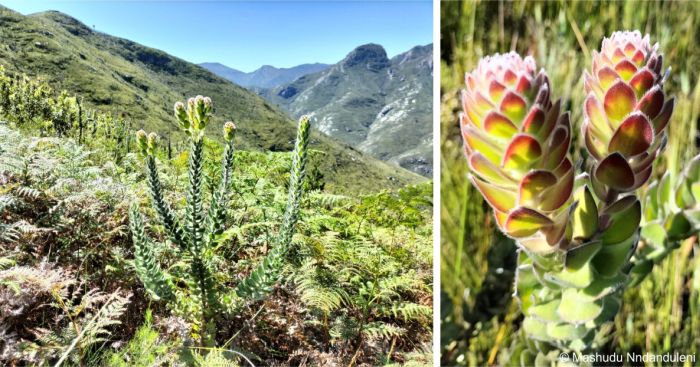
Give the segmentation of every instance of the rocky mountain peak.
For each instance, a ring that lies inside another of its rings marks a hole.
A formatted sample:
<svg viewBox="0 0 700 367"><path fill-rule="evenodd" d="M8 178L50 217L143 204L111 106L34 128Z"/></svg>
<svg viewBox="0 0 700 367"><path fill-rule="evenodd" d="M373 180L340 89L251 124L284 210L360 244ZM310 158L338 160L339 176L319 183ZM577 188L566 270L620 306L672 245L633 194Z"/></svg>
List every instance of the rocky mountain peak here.
<svg viewBox="0 0 700 367"><path fill-rule="evenodd" d="M396 65L401 65L408 62L417 63L418 65L432 67L432 44L422 46L417 46L404 53L398 55L392 58L392 62Z"/></svg>
<svg viewBox="0 0 700 367"><path fill-rule="evenodd" d="M356 47L346 57L326 71L306 75L288 84L262 92L261 95L273 104L281 107L295 117L311 113L317 129L363 152L428 177L432 175L432 45L415 47L388 60L384 47L374 44Z"/></svg>
<svg viewBox="0 0 700 367"><path fill-rule="evenodd" d="M367 44L358 47L349 53L341 63L344 67L350 68L360 66L364 66L373 71L378 71L390 65L390 61L387 56L385 49L381 45L373 44Z"/></svg>

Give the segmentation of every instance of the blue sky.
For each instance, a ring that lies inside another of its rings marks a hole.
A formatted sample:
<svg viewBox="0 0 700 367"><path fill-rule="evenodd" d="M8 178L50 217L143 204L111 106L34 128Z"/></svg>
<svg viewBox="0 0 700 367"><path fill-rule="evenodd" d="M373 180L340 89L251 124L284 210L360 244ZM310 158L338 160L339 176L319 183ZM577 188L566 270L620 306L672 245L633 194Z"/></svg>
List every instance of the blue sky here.
<svg viewBox="0 0 700 367"><path fill-rule="evenodd" d="M160 49L191 62L215 61L243 71L251 71L265 64L284 67L313 62L336 63L355 47L367 43L378 43L385 47L390 57L416 46L432 43L432 2L428 0L395 1L223 1L96 1L0 0L0 4L25 14L48 10L57 10L68 14L101 31Z"/></svg>

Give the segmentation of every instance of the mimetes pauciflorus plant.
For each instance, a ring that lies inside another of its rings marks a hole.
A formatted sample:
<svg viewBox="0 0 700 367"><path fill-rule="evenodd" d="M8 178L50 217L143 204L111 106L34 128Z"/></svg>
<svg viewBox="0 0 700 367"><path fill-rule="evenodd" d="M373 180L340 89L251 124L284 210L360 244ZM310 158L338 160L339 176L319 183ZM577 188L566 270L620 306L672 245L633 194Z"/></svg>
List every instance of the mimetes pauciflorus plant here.
<svg viewBox="0 0 700 367"><path fill-rule="evenodd" d="M651 45L648 37L636 32L617 32L603 40L601 52L593 52L592 72L583 74L587 97L583 105L584 119L581 129L589 159L589 167L577 176L568 152L572 136L568 113L562 113L560 101L551 102L551 87L545 70L537 71L534 59L513 53L482 58L475 70L466 74L466 88L462 95L463 111L460 121L472 181L493 209L499 229L515 240L519 249L515 294L524 316L522 327L524 337L511 353L511 362L524 365L560 363L560 353L587 353L597 350L607 339L625 287L649 271L649 259L635 254L639 240L643 207L636 193L651 177L654 162L666 143L666 129L673 111L674 99L666 97L663 87L669 71L663 71L663 58L656 45ZM678 185L677 204L673 209L695 207L696 192L686 177L699 175L691 168ZM698 229L697 213L685 210L683 231L671 230L686 236Z"/></svg>
<svg viewBox="0 0 700 367"><path fill-rule="evenodd" d="M188 166L189 180L184 219L180 219L164 198L164 191L158 174L156 154L158 135L141 130L136 133L137 144L146 161L147 181L153 206L169 240L180 258L180 262L186 264L181 276L185 280L176 286L171 275L162 268L157 256L157 247L146 234L145 227L136 203L132 205L130 212L130 225L135 251L135 262L136 273L153 299L165 301L171 309L192 322L192 336L199 340L200 346L215 346L216 321L221 313L231 313L246 302L264 297L278 281L286 253L290 246L296 223L299 217L305 171L307 161L310 126L309 118L305 116L299 120L296 141L293 155L287 204L279 232L270 251L253 271L232 289L218 282L215 275L217 270L212 260L225 228L226 214L229 201L234 160L234 139L236 128L232 121L223 125L224 149L219 187L213 194L206 212L203 185L204 144L203 140L204 130L212 116L212 101L207 97L198 96L188 100L186 105L180 102L175 104L175 113L180 129L186 133L190 142L189 162Z"/></svg>

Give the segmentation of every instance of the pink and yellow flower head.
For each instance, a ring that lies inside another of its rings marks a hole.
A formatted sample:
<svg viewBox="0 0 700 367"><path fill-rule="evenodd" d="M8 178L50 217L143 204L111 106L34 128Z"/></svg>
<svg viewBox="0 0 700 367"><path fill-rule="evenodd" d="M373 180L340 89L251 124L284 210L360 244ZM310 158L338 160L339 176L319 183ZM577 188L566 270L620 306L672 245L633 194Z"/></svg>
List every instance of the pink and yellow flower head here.
<svg viewBox="0 0 700 367"><path fill-rule="evenodd" d="M521 58L516 52L502 55L498 54L482 59L475 70L465 75L466 87L462 94L463 114L459 117L470 169L473 174L469 177L494 210L499 227L507 234L517 239L520 244L534 251L545 252L555 249L563 239L568 215L567 204L570 200L574 183L574 169L568 154L571 137L569 113L560 114L560 102L551 103L549 79L543 70L537 71L533 57Z"/></svg>
<svg viewBox="0 0 700 367"><path fill-rule="evenodd" d="M665 130L674 108L674 99L666 99L662 88L669 71L663 71L663 57L658 51L658 44L650 45L649 35L642 37L639 31L614 32L611 37L603 40L600 53L594 51L591 73L584 72L584 83L587 96L584 106L584 120L582 130L587 149L596 162L592 172L593 189L603 199L612 189L616 192L629 192L637 189L649 179L654 161L665 141Z"/></svg>

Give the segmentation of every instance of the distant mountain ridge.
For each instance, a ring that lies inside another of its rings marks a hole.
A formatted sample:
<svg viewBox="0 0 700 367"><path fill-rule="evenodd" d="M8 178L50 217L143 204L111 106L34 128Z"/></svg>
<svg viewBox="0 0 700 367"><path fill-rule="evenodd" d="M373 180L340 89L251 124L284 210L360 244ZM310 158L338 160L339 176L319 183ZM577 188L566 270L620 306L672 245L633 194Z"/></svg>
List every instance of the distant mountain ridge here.
<svg viewBox="0 0 700 367"><path fill-rule="evenodd" d="M432 175L432 79L433 71L432 44L415 47L390 59L382 46L375 44L366 44L353 49L344 59L322 71L305 75L287 84L274 88L258 91L260 95L288 112L294 117L309 113L316 119L319 130L380 159L394 163L428 177Z"/></svg>
<svg viewBox="0 0 700 367"><path fill-rule="evenodd" d="M229 80L243 87L256 88L273 88L291 82L304 75L321 71L327 69L330 65L321 63L305 64L298 65L290 68L278 68L269 65L265 65L252 72L246 73L216 62L209 62L198 64L217 75Z"/></svg>

